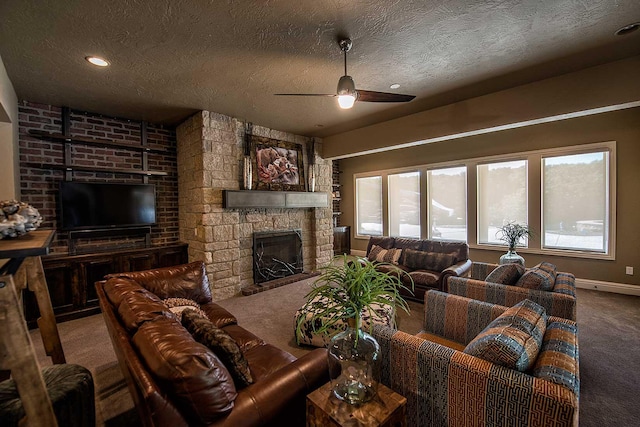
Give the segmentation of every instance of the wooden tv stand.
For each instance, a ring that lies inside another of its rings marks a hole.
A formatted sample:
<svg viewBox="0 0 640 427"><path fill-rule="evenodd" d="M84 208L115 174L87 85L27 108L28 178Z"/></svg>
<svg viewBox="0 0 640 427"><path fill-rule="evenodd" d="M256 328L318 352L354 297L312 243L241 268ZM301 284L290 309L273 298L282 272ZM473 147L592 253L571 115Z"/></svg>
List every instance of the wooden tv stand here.
<svg viewBox="0 0 640 427"><path fill-rule="evenodd" d="M98 301L94 283L102 279L107 274L122 272L137 271L182 264L188 262L187 243L182 243L171 244L138 249L116 250L112 251L79 255L58 255L54 254L42 257L42 262L52 304L57 323L100 313ZM24 294L24 307L25 317L29 328L36 328L39 312L36 300L29 292Z"/></svg>

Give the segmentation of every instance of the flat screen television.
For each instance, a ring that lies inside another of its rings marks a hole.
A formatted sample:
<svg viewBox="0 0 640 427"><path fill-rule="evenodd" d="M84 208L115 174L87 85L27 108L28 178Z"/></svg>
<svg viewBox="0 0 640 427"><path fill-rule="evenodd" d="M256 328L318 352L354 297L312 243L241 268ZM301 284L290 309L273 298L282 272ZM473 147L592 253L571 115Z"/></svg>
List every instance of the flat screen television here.
<svg viewBox="0 0 640 427"><path fill-rule="evenodd" d="M150 184L131 184L95 183L68 181L61 181L59 189L59 201L60 225L63 230L98 229L104 229L121 227L148 226L156 223L156 209L155 186Z"/></svg>

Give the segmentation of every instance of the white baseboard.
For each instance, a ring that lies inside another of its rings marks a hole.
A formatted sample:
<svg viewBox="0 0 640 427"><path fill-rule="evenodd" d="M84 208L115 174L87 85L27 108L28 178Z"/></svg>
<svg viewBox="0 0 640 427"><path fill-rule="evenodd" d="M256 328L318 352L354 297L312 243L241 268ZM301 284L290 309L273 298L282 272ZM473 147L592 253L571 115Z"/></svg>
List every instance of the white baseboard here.
<svg viewBox="0 0 640 427"><path fill-rule="evenodd" d="M586 279L576 278L575 281L576 288L586 289L630 295L640 296L640 286L636 285L625 284Z"/></svg>
<svg viewBox="0 0 640 427"><path fill-rule="evenodd" d="M353 248L350 252L350 254L354 256L365 257L366 255L366 249L365 251L359 250L354 250Z"/></svg>

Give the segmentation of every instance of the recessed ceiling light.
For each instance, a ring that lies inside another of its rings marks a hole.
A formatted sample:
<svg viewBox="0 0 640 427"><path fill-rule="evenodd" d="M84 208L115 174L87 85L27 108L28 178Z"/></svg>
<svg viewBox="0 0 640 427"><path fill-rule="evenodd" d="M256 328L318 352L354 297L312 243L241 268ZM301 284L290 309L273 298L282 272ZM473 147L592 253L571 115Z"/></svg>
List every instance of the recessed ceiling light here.
<svg viewBox="0 0 640 427"><path fill-rule="evenodd" d="M101 67L106 67L110 65L110 63L106 60L102 58L94 56L88 56L84 58L92 64Z"/></svg>
<svg viewBox="0 0 640 427"><path fill-rule="evenodd" d="M636 31L640 28L640 22L636 22L625 26L617 30L614 34L620 36L629 34Z"/></svg>
<svg viewBox="0 0 640 427"><path fill-rule="evenodd" d="M392 84L389 86L391 90L392 89L396 89L400 88L400 84L396 83L395 83L393 84Z"/></svg>

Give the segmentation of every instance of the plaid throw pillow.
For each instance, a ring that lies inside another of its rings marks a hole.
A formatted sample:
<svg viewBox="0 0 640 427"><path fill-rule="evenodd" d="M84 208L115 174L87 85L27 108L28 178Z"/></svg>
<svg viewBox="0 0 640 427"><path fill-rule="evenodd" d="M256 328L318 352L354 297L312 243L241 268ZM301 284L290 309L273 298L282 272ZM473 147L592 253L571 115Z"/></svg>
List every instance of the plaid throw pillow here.
<svg viewBox="0 0 640 427"><path fill-rule="evenodd" d="M533 267L525 272L516 283L515 285L523 288L550 291L553 289L555 280L551 273L538 267Z"/></svg>
<svg viewBox="0 0 640 427"><path fill-rule="evenodd" d="M206 317L201 316L197 311L190 308L185 310L182 315L182 324L193 337L198 342L209 348L220 359L231 375L237 387L242 388L254 383L247 361L242 353L238 344L226 331L218 328Z"/></svg>
<svg viewBox="0 0 640 427"><path fill-rule="evenodd" d="M544 308L532 301L526 299L507 310L492 322L477 336L470 342L464 350L465 353L484 359L490 362L523 372L528 370L534 363L539 353L546 327L547 316Z"/></svg>
<svg viewBox="0 0 640 427"><path fill-rule="evenodd" d="M368 255L368 259L373 262L383 262L398 265L399 260L402 254L402 249L397 248L385 249L377 245L373 245Z"/></svg>
<svg viewBox="0 0 640 427"><path fill-rule="evenodd" d="M486 276L485 281L495 283L507 285L514 285L518 280L525 272L525 268L519 264L511 263L498 266Z"/></svg>

